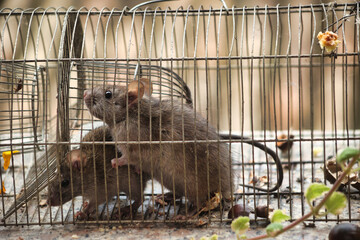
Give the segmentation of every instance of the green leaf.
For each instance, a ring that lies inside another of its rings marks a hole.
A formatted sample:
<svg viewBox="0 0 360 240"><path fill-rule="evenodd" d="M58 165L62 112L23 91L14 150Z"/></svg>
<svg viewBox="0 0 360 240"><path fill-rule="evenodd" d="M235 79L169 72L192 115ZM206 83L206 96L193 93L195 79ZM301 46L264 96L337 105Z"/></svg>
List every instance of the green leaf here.
<svg viewBox="0 0 360 240"><path fill-rule="evenodd" d="M238 218L233 220L231 224L231 229L238 235L244 234L248 229L250 225L249 222L250 221L249 217L238 217Z"/></svg>
<svg viewBox="0 0 360 240"><path fill-rule="evenodd" d="M340 152L337 156L337 162L342 163L342 162L347 160L360 154L360 150L353 148L345 148L344 150Z"/></svg>
<svg viewBox="0 0 360 240"><path fill-rule="evenodd" d="M317 183L312 183L307 189L305 193L305 196L310 207L312 207L311 202L315 199L321 196L325 193L329 191L331 189L323 184Z"/></svg>
<svg viewBox="0 0 360 240"><path fill-rule="evenodd" d="M211 240L218 240L218 236L219 235L215 234L213 235L208 239Z"/></svg>
<svg viewBox="0 0 360 240"><path fill-rule="evenodd" d="M267 235L271 237L275 237L278 232L279 231L283 229L283 225L281 223L277 222L269 224L266 228Z"/></svg>
<svg viewBox="0 0 360 240"><path fill-rule="evenodd" d="M247 239L247 236L243 234L244 235L242 235L237 239Z"/></svg>
<svg viewBox="0 0 360 240"><path fill-rule="evenodd" d="M290 219L290 217L283 212L284 211L277 209L279 210L275 210L272 214L270 218L271 223L280 223L282 222Z"/></svg>
<svg viewBox="0 0 360 240"><path fill-rule="evenodd" d="M325 203L325 208L326 206L327 211L335 215L339 215L347 205L346 203L347 199L345 195L342 193L338 192L334 192Z"/></svg>

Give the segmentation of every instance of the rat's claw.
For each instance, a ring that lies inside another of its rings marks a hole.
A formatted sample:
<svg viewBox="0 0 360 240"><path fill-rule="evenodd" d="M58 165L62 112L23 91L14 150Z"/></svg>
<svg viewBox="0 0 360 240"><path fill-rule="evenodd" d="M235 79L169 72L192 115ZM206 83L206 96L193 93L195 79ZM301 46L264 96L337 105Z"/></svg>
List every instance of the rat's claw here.
<svg viewBox="0 0 360 240"><path fill-rule="evenodd" d="M115 158L111 160L111 163L113 168L120 167L128 163L127 159L122 157L120 158Z"/></svg>

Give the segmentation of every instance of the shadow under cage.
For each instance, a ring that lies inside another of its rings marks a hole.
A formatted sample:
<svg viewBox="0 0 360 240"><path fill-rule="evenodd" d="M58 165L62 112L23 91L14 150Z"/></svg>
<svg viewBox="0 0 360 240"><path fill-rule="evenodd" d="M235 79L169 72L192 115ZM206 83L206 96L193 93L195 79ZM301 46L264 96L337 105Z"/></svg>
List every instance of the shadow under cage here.
<svg viewBox="0 0 360 240"><path fill-rule="evenodd" d="M2 219L1 226L82 223L152 223L225 224L233 219L230 207L236 204L243 205L253 221L262 221L268 216L258 213L261 208L284 209L294 221L310 210L304 198L304 191L311 182L323 182L330 187L340 173L329 168L337 151L347 146L360 147L359 48L359 4L353 4L258 7L249 7L225 9L159 9L90 9L55 8L29 10L5 9L0 10L1 41L0 80L0 148L2 152L0 179L2 183L0 215ZM348 198L348 206L340 216L316 218L308 221L357 221L359 174L342 184ZM341 42L334 52L328 53L319 47L317 34L329 30L337 33ZM96 113L91 110L101 101L112 103L106 108L102 104ZM115 96L120 92L124 98L118 103ZM129 156L137 156L136 165ZM98 89L104 91L97 97ZM120 132L120 122L125 130Z"/></svg>

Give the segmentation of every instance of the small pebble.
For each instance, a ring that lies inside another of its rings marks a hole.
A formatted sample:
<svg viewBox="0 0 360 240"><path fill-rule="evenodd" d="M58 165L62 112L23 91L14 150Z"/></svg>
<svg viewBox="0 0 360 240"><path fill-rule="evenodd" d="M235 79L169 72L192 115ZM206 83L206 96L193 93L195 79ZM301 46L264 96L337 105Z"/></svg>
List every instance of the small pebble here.
<svg viewBox="0 0 360 240"><path fill-rule="evenodd" d="M80 237L78 235L74 234L73 236L72 234L72 239L78 239Z"/></svg>

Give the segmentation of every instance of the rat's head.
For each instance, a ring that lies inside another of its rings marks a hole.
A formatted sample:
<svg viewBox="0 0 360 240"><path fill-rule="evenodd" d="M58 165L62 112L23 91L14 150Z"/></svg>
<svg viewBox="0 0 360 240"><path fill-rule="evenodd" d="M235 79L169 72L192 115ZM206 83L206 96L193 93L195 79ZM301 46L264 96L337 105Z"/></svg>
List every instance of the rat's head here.
<svg viewBox="0 0 360 240"><path fill-rule="evenodd" d="M104 87L102 86L98 86L88 90L84 90L84 100L87 107L92 115L101 120L103 120L109 125L113 125L115 119L115 124L125 119L127 106L129 110L137 106L137 102L141 100L144 94L149 95L152 93L152 87L148 79L141 78L139 81L135 80L129 83L127 88L124 86L108 85Z"/></svg>
<svg viewBox="0 0 360 240"><path fill-rule="evenodd" d="M65 161L62 161L60 168L60 172L57 172L56 177L49 185L49 189L47 203L52 206L59 206L61 203L65 203L71 200L73 197L80 196L82 192L81 187L81 163L84 171L86 168L87 158L85 153L77 149L78 150L73 150L66 155ZM71 181L73 186L73 193L71 190ZM84 172L84 179L86 177ZM72 175L70 174L72 170ZM59 189L61 185L61 190Z"/></svg>

